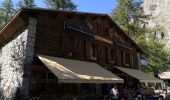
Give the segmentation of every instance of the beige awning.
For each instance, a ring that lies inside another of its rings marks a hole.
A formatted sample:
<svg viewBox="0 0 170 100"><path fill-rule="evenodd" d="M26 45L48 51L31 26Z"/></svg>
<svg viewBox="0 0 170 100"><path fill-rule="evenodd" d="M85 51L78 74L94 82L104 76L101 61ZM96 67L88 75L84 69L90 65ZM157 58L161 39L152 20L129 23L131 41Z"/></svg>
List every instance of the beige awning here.
<svg viewBox="0 0 170 100"><path fill-rule="evenodd" d="M164 81L161 80L148 75L148 74L145 73L139 70L135 69L128 68L118 67L114 67L129 75L139 80L142 84L143 82L154 83L161 83Z"/></svg>
<svg viewBox="0 0 170 100"><path fill-rule="evenodd" d="M46 56L42 55L38 55L38 58L44 63L47 68L57 76L58 80L58 82L63 83L122 83L124 82L123 79L122 79L110 72L106 70L97 64L95 63L88 62L76 60L62 58L56 57Z"/></svg>
<svg viewBox="0 0 170 100"><path fill-rule="evenodd" d="M158 77L161 79L165 80L169 80L170 78L170 72L163 72L160 74L158 74Z"/></svg>

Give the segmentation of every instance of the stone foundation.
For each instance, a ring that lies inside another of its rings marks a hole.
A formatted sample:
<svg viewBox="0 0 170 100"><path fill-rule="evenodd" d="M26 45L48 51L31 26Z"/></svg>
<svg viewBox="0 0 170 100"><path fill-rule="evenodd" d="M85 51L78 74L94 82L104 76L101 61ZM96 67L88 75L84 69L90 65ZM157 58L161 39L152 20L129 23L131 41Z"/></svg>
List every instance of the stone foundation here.
<svg viewBox="0 0 170 100"><path fill-rule="evenodd" d="M28 86L23 86L26 85L24 82L28 82L28 79L23 81L23 75L25 72L27 68L24 68L24 66L32 63L34 52L34 47L36 28L36 23L37 25L36 19L32 18L29 18L29 25L23 29L18 31L10 40L1 47L0 48L0 58L1 76L1 87L4 92L5 97L9 99L13 98L15 94L18 87L22 87L26 88L23 90L28 90ZM28 94L28 91L24 91L27 92L23 94ZM28 70L27 72L29 72Z"/></svg>

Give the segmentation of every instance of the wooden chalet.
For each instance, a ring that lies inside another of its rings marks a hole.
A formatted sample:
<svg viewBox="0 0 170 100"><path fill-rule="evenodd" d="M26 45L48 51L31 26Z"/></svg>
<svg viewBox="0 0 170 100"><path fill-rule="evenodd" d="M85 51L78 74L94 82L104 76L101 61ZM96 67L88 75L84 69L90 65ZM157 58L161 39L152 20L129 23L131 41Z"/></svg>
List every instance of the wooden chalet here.
<svg viewBox="0 0 170 100"><path fill-rule="evenodd" d="M3 45L17 32L28 26L28 21L30 17L36 19L37 23L36 28L36 32L35 41L28 41L30 42L34 42L34 54L32 63L25 65L26 69L31 73L29 74L24 74L23 77L29 77L29 98L37 97L42 98L39 100L101 100L106 99L112 84L118 83L122 84L124 83L130 85L136 84L139 82L143 83L146 82L160 82L160 80L151 77L144 73L139 70L139 55L144 53L143 49L138 46L108 15L104 14L89 13L83 12L61 11L41 9L30 9L26 8L19 11L6 25L0 32L0 44Z"/></svg>

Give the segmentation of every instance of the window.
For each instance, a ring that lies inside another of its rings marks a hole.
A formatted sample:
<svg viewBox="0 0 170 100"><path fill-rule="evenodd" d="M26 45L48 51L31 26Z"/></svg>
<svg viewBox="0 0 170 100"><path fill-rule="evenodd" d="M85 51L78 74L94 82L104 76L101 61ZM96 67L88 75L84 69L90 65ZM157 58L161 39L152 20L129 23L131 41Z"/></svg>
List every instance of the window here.
<svg viewBox="0 0 170 100"><path fill-rule="evenodd" d="M68 55L73 56L74 48L74 43L75 39L72 35L70 38L70 43L69 41L70 45L69 43L70 54Z"/></svg>
<svg viewBox="0 0 170 100"><path fill-rule="evenodd" d="M56 85L55 82L49 82L49 80L46 84L46 90L48 93L52 93L56 92L56 87L55 89Z"/></svg>
<svg viewBox="0 0 170 100"><path fill-rule="evenodd" d="M101 24L97 23L96 24L96 30L97 34L99 34L103 32L103 30L102 32L103 28Z"/></svg>
<svg viewBox="0 0 170 100"><path fill-rule="evenodd" d="M108 61L108 57L107 59L108 55L108 49L109 48L105 47L105 59L107 63Z"/></svg>
<svg viewBox="0 0 170 100"><path fill-rule="evenodd" d="M111 58L111 62L114 63L116 62L116 49L112 49L110 50L111 56L110 54Z"/></svg>
<svg viewBox="0 0 170 100"><path fill-rule="evenodd" d="M109 36L113 38L113 31L114 33L113 29L109 29Z"/></svg>
<svg viewBox="0 0 170 100"><path fill-rule="evenodd" d="M106 26L102 25L102 33L105 33L105 27Z"/></svg>
<svg viewBox="0 0 170 100"><path fill-rule="evenodd" d="M109 35L109 28L105 28L105 31L106 35Z"/></svg>
<svg viewBox="0 0 170 100"><path fill-rule="evenodd" d="M46 73L41 73L41 77L42 79L46 79Z"/></svg>
<svg viewBox="0 0 170 100"><path fill-rule="evenodd" d="M130 57L130 53L127 53L127 52L123 54L123 62L125 66L129 66L131 62Z"/></svg>
<svg viewBox="0 0 170 100"><path fill-rule="evenodd" d="M116 49L115 48L112 48L108 49L108 62L111 63L115 64L116 62Z"/></svg>
<svg viewBox="0 0 170 100"><path fill-rule="evenodd" d="M96 44L92 44L91 47L90 51L91 55L91 59L96 60L97 60L97 48Z"/></svg>
<svg viewBox="0 0 170 100"><path fill-rule="evenodd" d="M99 25L100 24L96 23L96 31L98 34L99 30Z"/></svg>
<svg viewBox="0 0 170 100"><path fill-rule="evenodd" d="M52 73L48 73L48 79L55 79L55 75Z"/></svg>
<svg viewBox="0 0 170 100"><path fill-rule="evenodd" d="M92 57L96 57L96 47L93 43L92 48Z"/></svg>

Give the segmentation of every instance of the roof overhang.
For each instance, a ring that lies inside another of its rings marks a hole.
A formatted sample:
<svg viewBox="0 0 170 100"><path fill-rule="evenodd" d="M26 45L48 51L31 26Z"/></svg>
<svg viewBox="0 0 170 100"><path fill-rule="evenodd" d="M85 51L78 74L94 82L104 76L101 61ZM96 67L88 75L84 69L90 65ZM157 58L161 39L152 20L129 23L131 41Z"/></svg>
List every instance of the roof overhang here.
<svg viewBox="0 0 170 100"><path fill-rule="evenodd" d="M20 16L22 11L21 10L17 12L4 26L1 30L0 33L0 45L1 45L6 41L12 36L14 35L14 32L15 34L18 30L19 29L22 27L24 27L26 24L24 20L23 20L21 16Z"/></svg>

